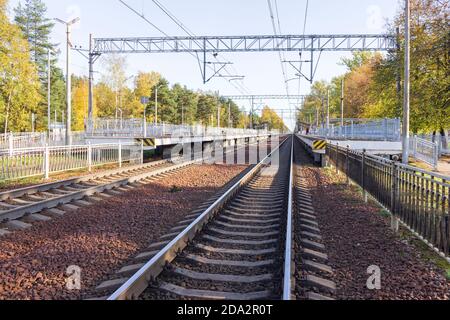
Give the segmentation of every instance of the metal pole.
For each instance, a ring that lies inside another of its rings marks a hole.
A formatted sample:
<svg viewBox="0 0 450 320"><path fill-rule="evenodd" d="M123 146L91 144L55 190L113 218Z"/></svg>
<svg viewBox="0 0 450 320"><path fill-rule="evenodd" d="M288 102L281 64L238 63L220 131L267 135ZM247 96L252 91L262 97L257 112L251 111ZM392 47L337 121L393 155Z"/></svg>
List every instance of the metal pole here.
<svg viewBox="0 0 450 320"><path fill-rule="evenodd" d="M233 127L232 126L231 121L231 104L229 101L228 108L228 117L229 115L228 124L229 128Z"/></svg>
<svg viewBox="0 0 450 320"><path fill-rule="evenodd" d="M345 85L344 79L342 79L341 82L341 128L345 127L344 126L344 101L345 89L344 85Z"/></svg>
<svg viewBox="0 0 450 320"><path fill-rule="evenodd" d="M251 114L250 112L251 118L250 129L253 129L253 119L254 103L254 97L252 97L251 102L252 106L251 104Z"/></svg>
<svg viewBox="0 0 450 320"><path fill-rule="evenodd" d="M181 108L182 110L182 115L181 124L184 125L184 106L183 104Z"/></svg>
<svg viewBox="0 0 450 320"><path fill-rule="evenodd" d="M48 132L50 132L51 128L51 54L49 49L48 52L48 64L47 69L48 67L47 74L47 81L48 79L47 86L47 106L48 126Z"/></svg>
<svg viewBox="0 0 450 320"><path fill-rule="evenodd" d="M66 56L66 101L67 105L66 118L66 145L71 145L71 112L72 114L71 107L71 85L70 56L71 44L70 39L71 29L71 25L67 23L67 36L66 51L67 49Z"/></svg>
<svg viewBox="0 0 450 320"><path fill-rule="evenodd" d="M159 124L158 123L158 86L156 86L155 91L155 125Z"/></svg>
<svg viewBox="0 0 450 320"><path fill-rule="evenodd" d="M331 136L330 135L330 91L328 88L327 93L327 124L326 122L327 137Z"/></svg>
<svg viewBox="0 0 450 320"><path fill-rule="evenodd" d="M409 164L409 154L410 122L410 0L405 0L405 70L404 93L403 120L403 126L402 143L403 151L402 160L404 164Z"/></svg>
<svg viewBox="0 0 450 320"><path fill-rule="evenodd" d="M94 71L93 64L94 66L93 44L93 39L92 34L90 34L89 39L89 83L88 104L88 124L87 126L88 132L92 131L93 133L93 130L91 130L91 125L93 129L93 102L94 96L93 98L94 82Z"/></svg>
<svg viewBox="0 0 450 320"><path fill-rule="evenodd" d="M222 127L220 125L220 110L221 112L219 97L219 93L217 93L217 126L218 128Z"/></svg>

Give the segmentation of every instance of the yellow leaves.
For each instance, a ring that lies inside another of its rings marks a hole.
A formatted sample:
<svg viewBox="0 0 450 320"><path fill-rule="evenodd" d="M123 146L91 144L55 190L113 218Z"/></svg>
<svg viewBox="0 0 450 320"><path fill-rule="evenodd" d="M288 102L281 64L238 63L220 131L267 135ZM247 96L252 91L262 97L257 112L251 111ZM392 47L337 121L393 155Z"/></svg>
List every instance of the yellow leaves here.
<svg viewBox="0 0 450 320"><path fill-rule="evenodd" d="M274 110L267 106L265 106L262 112L261 121L262 124L267 124L270 130L271 129L276 129L281 130L285 128L285 125L283 120Z"/></svg>
<svg viewBox="0 0 450 320"><path fill-rule="evenodd" d="M72 89L72 131L84 131L84 121L87 117L88 111L88 82L86 78L81 78L74 81Z"/></svg>
<svg viewBox="0 0 450 320"><path fill-rule="evenodd" d="M143 96L150 97L155 87L159 82L161 78L160 74L156 72L139 72L136 78L135 79L135 93L138 99Z"/></svg>
<svg viewBox="0 0 450 320"><path fill-rule="evenodd" d="M2 131L17 130L27 130L31 129L30 119L32 112L36 112L41 99L39 92L40 85L36 67L30 60L29 47L20 30L16 25L11 24L5 14L4 1L0 2L0 52L0 118Z"/></svg>

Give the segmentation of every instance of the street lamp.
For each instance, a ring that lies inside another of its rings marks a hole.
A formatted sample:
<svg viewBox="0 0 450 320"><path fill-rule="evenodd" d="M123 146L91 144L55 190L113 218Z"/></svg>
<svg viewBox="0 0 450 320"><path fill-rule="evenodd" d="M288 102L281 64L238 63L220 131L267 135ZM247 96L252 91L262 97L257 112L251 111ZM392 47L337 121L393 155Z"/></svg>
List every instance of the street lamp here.
<svg viewBox="0 0 450 320"><path fill-rule="evenodd" d="M402 155L402 160L404 164L409 164L409 155L410 123L410 16L411 12L410 5L410 0L405 0L405 69L404 94L403 119L402 146L403 150Z"/></svg>
<svg viewBox="0 0 450 320"><path fill-rule="evenodd" d="M162 84L158 85L156 85L155 88L155 125L159 124L158 123L158 92L159 88L160 88L164 85Z"/></svg>
<svg viewBox="0 0 450 320"><path fill-rule="evenodd" d="M78 17L68 22L64 21L60 19L56 18L54 20L66 26L66 32L67 36L66 43L66 90L67 112L66 119L66 144L69 145L71 144L71 113L72 115L71 108L71 86L70 63L70 51L72 47L71 38L71 27L81 19Z"/></svg>

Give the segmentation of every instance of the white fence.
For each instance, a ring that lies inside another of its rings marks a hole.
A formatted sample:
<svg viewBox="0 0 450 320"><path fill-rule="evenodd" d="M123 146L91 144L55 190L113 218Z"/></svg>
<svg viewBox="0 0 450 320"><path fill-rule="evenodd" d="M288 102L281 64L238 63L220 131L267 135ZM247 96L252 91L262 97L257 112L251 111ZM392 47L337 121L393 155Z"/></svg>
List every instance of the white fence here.
<svg viewBox="0 0 450 320"><path fill-rule="evenodd" d="M187 125L158 124L148 123L141 119L129 119L125 120L115 119L96 119L92 125L88 125L88 135L92 137L143 137L162 138L171 136L174 134L183 133L184 135L189 134L192 136L200 137L205 136L247 136L268 133L270 132L266 130L259 130L228 128L207 127L200 125L187 126ZM273 131L274 135L279 132Z"/></svg>
<svg viewBox="0 0 450 320"><path fill-rule="evenodd" d="M410 138L410 155L415 158L424 162L432 166L435 171L438 167L439 155L439 150L438 143L429 141L418 137L414 136Z"/></svg>
<svg viewBox="0 0 450 320"><path fill-rule="evenodd" d="M447 136L443 136L439 134L435 135L429 134L419 134L418 137L428 141L437 143L438 147L438 151L439 157L443 156L444 155L450 155L450 138Z"/></svg>
<svg viewBox="0 0 450 320"><path fill-rule="evenodd" d="M348 125L342 126L337 126L331 125L328 131L327 127L316 128L312 129L311 134L331 138L358 139L389 141L401 141L401 123L400 119L383 119L381 120L377 120L360 123L353 121Z"/></svg>
<svg viewBox="0 0 450 320"><path fill-rule="evenodd" d="M107 119L96 119L94 124L88 132L71 132L71 145L87 145L87 138L109 137L114 138L140 138L144 137L153 138L159 138L170 137L175 135L200 137L209 136L253 136L265 134L269 134L268 130L252 130L246 129L224 128L207 127L199 125L191 126L187 126L167 124L152 124L146 123L144 126L144 121L140 119L129 119L125 120ZM17 149L45 147L46 145L51 146L66 146L65 130L57 130L49 134L45 133L12 133L0 135L0 154L7 152L10 154ZM270 134L279 134L279 132L274 130Z"/></svg>
<svg viewBox="0 0 450 320"><path fill-rule="evenodd" d="M56 131L49 134L43 132L33 133L14 133L4 134L0 135L0 152L5 152L6 150L10 153L16 149L30 148L45 147L46 145L53 146L65 146L66 142L65 131ZM86 134L83 132L72 132L71 137L72 145L82 145L86 144Z"/></svg>
<svg viewBox="0 0 450 320"><path fill-rule="evenodd" d="M118 163L120 167L124 162L137 163L142 162L142 147L135 144L108 144L69 146L49 147L44 147L25 149L19 149L13 150L12 154L4 154L0 155L0 181L11 180L29 177L40 176L48 178L50 174L55 173L81 169L87 169L91 171L92 167Z"/></svg>

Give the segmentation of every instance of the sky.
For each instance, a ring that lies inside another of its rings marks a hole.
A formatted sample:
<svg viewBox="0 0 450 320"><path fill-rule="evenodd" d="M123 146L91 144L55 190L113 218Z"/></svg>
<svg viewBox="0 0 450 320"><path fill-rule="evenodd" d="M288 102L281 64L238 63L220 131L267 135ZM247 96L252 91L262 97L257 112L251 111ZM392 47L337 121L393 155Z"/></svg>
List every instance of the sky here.
<svg viewBox="0 0 450 320"><path fill-rule="evenodd" d="M227 53L219 56L219 60L234 63L229 68L231 74L244 75L243 88L237 90L238 82L231 83L226 79L215 78L204 86L201 76L197 60L188 54L143 54L127 55L127 75L131 77L141 71L158 71L172 84L179 83L193 90L219 91L221 95L258 94L286 94L285 82L278 53ZM240 35L270 35L274 33L267 0L158 0L197 36ZM163 36L155 29L117 0L44 0L47 6L49 18L59 18L67 21L75 17L81 17L80 21L73 29L72 44L87 48L90 32L95 37ZM309 0L305 34L384 34L386 21L393 18L400 8L400 0ZM303 34L305 19L306 0L277 0L282 34ZM150 0L123 0L130 6L134 8L170 36L182 36L187 35ZM343 53L323 53L314 80L328 80L345 72L344 67L339 65L340 58L351 55ZM65 71L65 27L57 23L52 34L52 42L60 44L61 54L59 64ZM291 128L293 123L293 112L282 111L296 109L287 102L275 101L266 102L261 100L261 104L269 104L272 108L277 108ZM77 52L72 52L71 72L78 75L87 75L88 70L87 60ZM307 94L311 88L307 80L302 80L299 87L299 81L289 81L289 94ZM103 72L102 61L96 63L96 81L101 80ZM12 18L14 8L21 0L10 0L9 10ZM287 53L286 60L298 60L298 53ZM295 78L295 70L287 67L287 79ZM248 110L250 102L238 102Z"/></svg>

